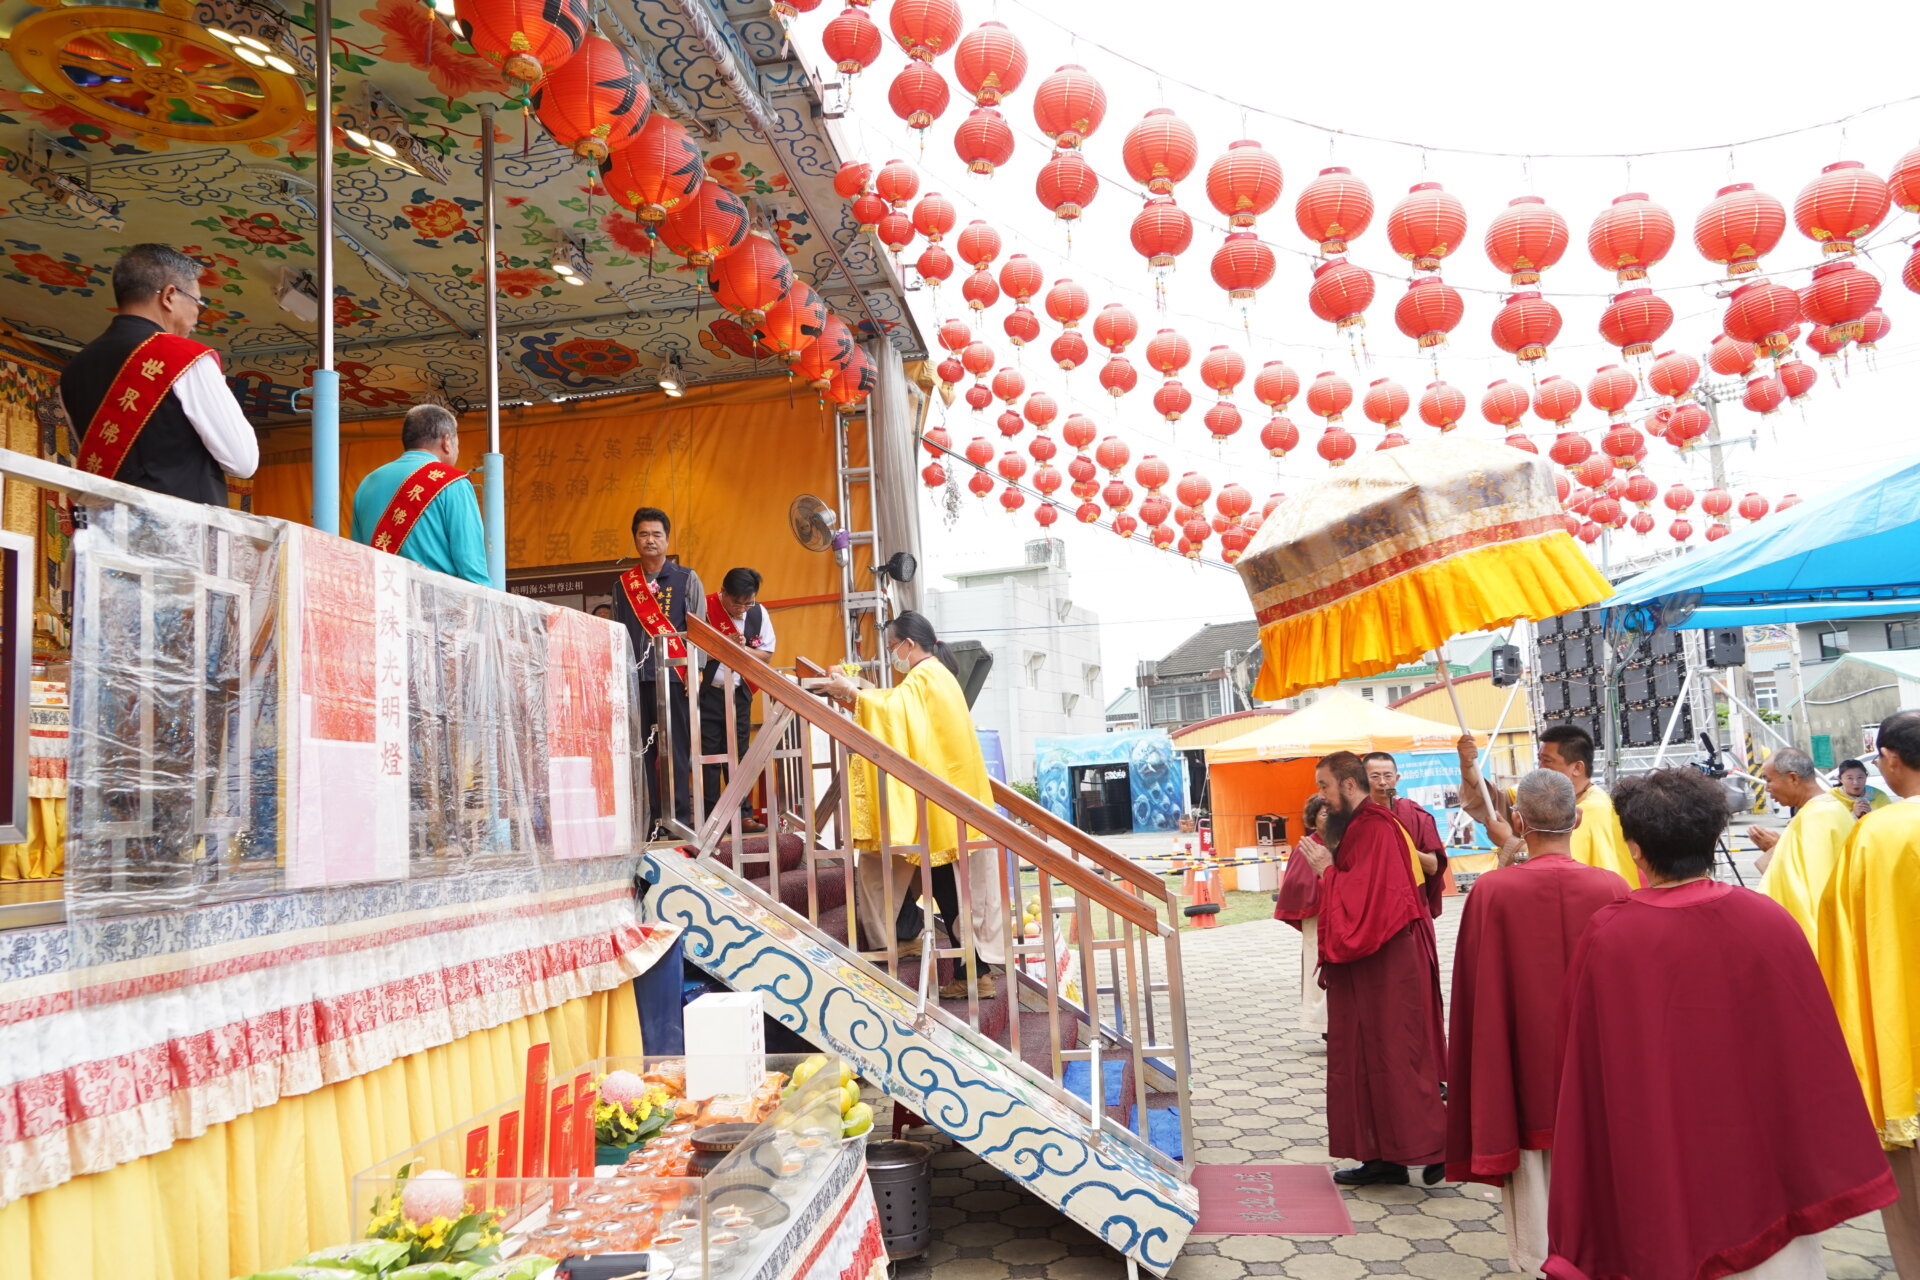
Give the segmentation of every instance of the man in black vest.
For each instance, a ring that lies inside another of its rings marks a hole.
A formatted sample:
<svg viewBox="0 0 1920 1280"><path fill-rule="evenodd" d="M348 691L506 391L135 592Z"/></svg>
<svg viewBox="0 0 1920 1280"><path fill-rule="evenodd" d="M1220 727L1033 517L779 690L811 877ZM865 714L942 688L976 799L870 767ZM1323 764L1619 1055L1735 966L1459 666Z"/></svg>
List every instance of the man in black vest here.
<svg viewBox="0 0 1920 1280"><path fill-rule="evenodd" d="M775 631L765 608L756 601L762 578L757 570L738 566L725 573L720 591L706 596L706 619L715 629L764 656L770 656L775 646ZM715 661L703 662L700 693L702 756L722 755L728 750L726 706L730 690L733 705L734 745L737 753L745 753L751 734L750 718L753 690L738 674ZM730 771L723 764L703 764L705 800L710 810L714 807ZM761 832L765 828L750 818L751 803L743 796L740 807L744 831Z"/></svg>
<svg viewBox="0 0 1920 1280"><path fill-rule="evenodd" d="M148 243L131 246L114 266L111 279L118 313L103 334L78 352L60 376L60 392L72 427L81 440L80 468L144 488L211 505L227 506L226 475L249 479L258 466L258 440L222 375L217 354L190 338L207 303L200 291L201 264L170 246Z"/></svg>
<svg viewBox="0 0 1920 1280"><path fill-rule="evenodd" d="M686 668L672 668L668 724L659 725L659 688L653 637L670 631L684 637L689 603L704 604L705 594L697 573L667 559L672 521L659 508L641 507L634 514L631 531L639 564L622 575L613 596L613 618L628 629L637 658L650 812L657 820L662 812L661 746L666 745L673 791L673 816L689 830L694 828L690 773L690 718L685 684Z"/></svg>

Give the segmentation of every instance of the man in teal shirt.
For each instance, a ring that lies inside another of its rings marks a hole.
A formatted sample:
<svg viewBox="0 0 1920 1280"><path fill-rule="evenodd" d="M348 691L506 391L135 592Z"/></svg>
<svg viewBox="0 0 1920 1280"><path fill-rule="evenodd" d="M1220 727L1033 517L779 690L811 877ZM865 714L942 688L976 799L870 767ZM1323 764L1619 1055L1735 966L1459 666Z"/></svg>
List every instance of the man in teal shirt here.
<svg viewBox="0 0 1920 1280"><path fill-rule="evenodd" d="M457 419L448 409L432 403L410 408L403 421L401 457L372 471L358 486L353 505L352 540L390 551L432 569L485 586L489 582L484 537L476 496L457 466L459 450Z"/></svg>

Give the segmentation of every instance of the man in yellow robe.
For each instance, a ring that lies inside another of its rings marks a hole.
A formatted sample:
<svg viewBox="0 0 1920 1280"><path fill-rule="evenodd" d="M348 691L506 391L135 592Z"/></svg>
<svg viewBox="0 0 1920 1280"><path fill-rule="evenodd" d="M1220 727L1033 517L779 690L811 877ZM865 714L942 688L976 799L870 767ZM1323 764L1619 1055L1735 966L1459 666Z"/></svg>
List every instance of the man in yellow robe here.
<svg viewBox="0 0 1920 1280"><path fill-rule="evenodd" d="M1570 852L1575 861L1615 872L1632 888L1642 887L1642 880L1631 856L1610 796L1591 781L1595 747L1591 735L1576 725L1554 725L1539 735L1538 766L1566 775L1574 788L1581 820L1572 834Z"/></svg>
<svg viewBox="0 0 1920 1280"><path fill-rule="evenodd" d="M945 783L990 808L994 805L991 783L963 692L950 666L953 657L922 615L907 611L888 622L884 635L887 655L902 678L891 690L862 687L844 675L832 677L825 687L832 696L851 705L859 726ZM891 933L910 885L918 878L919 854L879 854L883 843L891 849L921 844L920 794L890 772L882 789L875 763L856 756L849 760L849 799L859 912L871 940ZM1008 930L1005 879L997 848L970 852L966 860L967 901L962 905L956 874L932 874L933 896L953 946L965 946L962 921L970 932L979 967L1005 964ZM963 825L948 810L927 801L924 839L932 869L956 863ZM966 980L961 976L941 987L942 998L966 998ZM978 978L978 998L993 998L998 980L987 970ZM884 837L881 813L884 792Z"/></svg>
<svg viewBox="0 0 1920 1280"><path fill-rule="evenodd" d="M1856 823L1819 904L1819 939L1816 950L1869 1107L1899 1187L1900 1199L1881 1211L1895 1268L1902 1280L1920 1280L1920 711L1899 711L1880 723L1878 738L1880 769L1888 785L1903 800L1873 811Z"/></svg>
<svg viewBox="0 0 1920 1280"><path fill-rule="evenodd" d="M1755 827L1746 834L1762 852L1757 864L1763 874L1760 891L1778 902L1800 925L1818 954L1817 909L1832 872L1855 824L1848 805L1822 788L1815 763L1805 751L1782 747L1764 763L1761 776L1774 800L1796 810L1784 831Z"/></svg>

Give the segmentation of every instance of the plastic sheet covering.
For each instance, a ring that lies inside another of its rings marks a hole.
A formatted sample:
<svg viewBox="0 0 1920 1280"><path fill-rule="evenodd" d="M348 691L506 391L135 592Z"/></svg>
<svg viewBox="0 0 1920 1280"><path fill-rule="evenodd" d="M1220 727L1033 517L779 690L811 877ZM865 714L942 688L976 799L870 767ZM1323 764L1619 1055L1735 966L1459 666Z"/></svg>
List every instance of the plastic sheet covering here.
<svg viewBox="0 0 1920 1280"><path fill-rule="evenodd" d="M67 881L70 988L9 1029L0 1078L0 1200L153 1151L251 1109L632 978L668 943L636 923L629 882L645 800L633 761L639 722L631 649L623 628L579 612L495 593L301 526L161 499L141 508L82 500L85 527L74 537L76 596Z"/></svg>

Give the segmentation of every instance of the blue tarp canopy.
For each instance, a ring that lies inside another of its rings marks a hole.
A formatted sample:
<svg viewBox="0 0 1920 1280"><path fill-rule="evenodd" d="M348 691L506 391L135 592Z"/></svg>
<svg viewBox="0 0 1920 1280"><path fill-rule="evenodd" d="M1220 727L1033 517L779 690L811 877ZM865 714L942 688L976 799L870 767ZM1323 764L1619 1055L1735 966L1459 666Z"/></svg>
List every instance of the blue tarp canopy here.
<svg viewBox="0 0 1920 1280"><path fill-rule="evenodd" d="M1627 580L1605 604L1610 622L1637 633L1667 628L1712 628L1897 613L1920 609L1920 457L1881 469L1693 553Z"/></svg>

